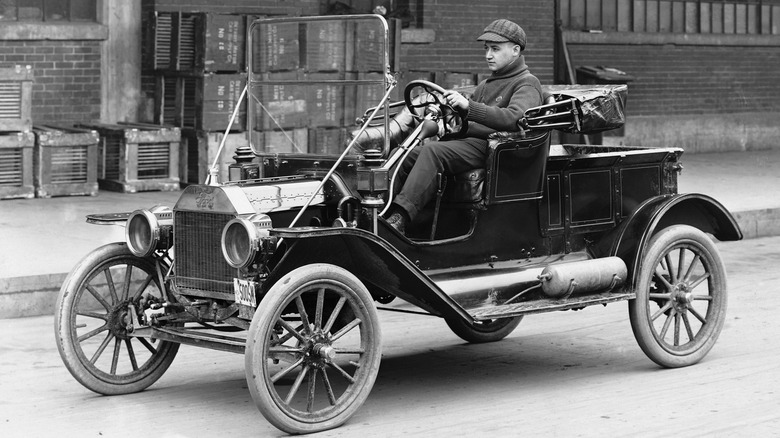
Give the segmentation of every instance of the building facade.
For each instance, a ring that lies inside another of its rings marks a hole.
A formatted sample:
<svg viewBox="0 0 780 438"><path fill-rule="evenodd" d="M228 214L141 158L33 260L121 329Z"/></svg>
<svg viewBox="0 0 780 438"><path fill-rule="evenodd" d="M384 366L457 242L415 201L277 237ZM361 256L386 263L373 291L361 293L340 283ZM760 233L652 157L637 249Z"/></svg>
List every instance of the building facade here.
<svg viewBox="0 0 780 438"><path fill-rule="evenodd" d="M564 71L566 56L572 68L583 65L609 66L630 74L633 79L629 86L625 137L605 137L605 141L661 146L680 146L690 152L709 151L731 151L777 147L780 134L780 89L777 72L780 68L780 0L560 0L557 13L561 24L557 77L558 82L567 82L569 74Z"/></svg>
<svg viewBox="0 0 780 438"><path fill-rule="evenodd" d="M381 6L388 17L398 18L402 24L400 56L397 74L401 83L424 76L440 82L473 77L474 82L486 73L481 45L474 40L486 24L499 17L517 21L529 34L525 60L544 84L569 83L578 66L608 66L631 74L626 127L621 136L605 136L605 142L632 144L681 146L690 151L739 150L775 147L780 130L776 121L780 113L780 87L776 82L780 58L780 0L523 0L495 0L478 5L466 0L264 0L230 0L218 3L205 0L41 0L37 2L4 0L0 4L0 67L29 64L34 72L33 113L34 123L60 123L136 121L144 117L146 99L142 90L142 50L145 21L149 11L243 13L269 16L367 13Z"/></svg>

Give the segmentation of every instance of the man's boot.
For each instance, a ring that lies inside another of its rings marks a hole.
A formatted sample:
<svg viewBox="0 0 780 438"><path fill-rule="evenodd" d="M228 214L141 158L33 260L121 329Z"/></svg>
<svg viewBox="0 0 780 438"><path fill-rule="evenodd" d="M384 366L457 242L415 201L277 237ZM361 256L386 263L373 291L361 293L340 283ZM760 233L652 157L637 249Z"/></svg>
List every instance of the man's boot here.
<svg viewBox="0 0 780 438"><path fill-rule="evenodd" d="M387 220L388 224L389 224L400 233L405 236L405 230L406 224L408 220L406 214L400 211L395 211Z"/></svg>

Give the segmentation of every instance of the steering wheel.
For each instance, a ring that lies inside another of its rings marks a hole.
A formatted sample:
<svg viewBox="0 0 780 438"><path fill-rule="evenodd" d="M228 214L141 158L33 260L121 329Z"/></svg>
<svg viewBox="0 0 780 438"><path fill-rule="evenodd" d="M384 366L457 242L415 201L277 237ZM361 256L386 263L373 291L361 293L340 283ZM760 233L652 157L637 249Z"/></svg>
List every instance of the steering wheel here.
<svg viewBox="0 0 780 438"><path fill-rule="evenodd" d="M468 123L455 108L447 104L443 97L445 90L437 84L423 80L416 80L408 83L404 91L404 99L406 106L413 115L418 114L418 109L424 109L429 105L434 104L438 106L443 120L444 132L444 137L452 135L465 136L468 129ZM412 91L419 87L427 94L419 93L412 97Z"/></svg>

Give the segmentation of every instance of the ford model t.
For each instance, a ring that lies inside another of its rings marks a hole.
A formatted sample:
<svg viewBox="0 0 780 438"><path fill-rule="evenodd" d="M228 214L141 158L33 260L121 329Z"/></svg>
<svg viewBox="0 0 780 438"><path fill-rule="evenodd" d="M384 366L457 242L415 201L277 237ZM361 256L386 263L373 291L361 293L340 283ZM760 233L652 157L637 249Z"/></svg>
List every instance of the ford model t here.
<svg viewBox="0 0 780 438"><path fill-rule="evenodd" d="M142 391L162 376L183 344L245 354L246 381L257 407L273 425L292 434L324 430L345 423L366 400L379 370L383 337L376 310L409 308L442 318L455 334L472 343L499 341L513 331L525 315L625 301L636 341L649 358L665 368L695 364L709 352L722 329L728 294L724 266L711 237L737 241L742 235L733 218L718 202L702 194L677 194L681 149L549 144L552 129L583 133L615 127L622 119L626 86L549 87L550 101L525 113L518 132L493 134L484 167L457 175L441 175L438 196L403 235L382 218L396 189L395 170L407 151L438 135L457 136L468 127L440 96L444 89L428 81L410 81L403 91L404 103L390 104L395 82L388 74L388 24L379 16L258 19L249 27L246 108L250 150L239 149L225 175L216 161L207 182L186 187L177 203L121 214L93 215L90 222L126 222L126 241L101 246L78 263L61 288L55 322L58 348L67 367L80 384L103 395ZM362 122L347 135L335 115ZM359 68L327 68L336 58Z"/></svg>

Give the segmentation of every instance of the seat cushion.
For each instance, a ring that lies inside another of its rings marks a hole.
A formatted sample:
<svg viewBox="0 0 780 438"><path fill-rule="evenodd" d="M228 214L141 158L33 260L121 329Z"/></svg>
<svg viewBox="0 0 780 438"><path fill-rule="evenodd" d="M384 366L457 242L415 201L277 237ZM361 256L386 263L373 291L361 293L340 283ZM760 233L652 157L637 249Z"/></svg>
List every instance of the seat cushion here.
<svg viewBox="0 0 780 438"><path fill-rule="evenodd" d="M455 175L446 175L444 182L445 186L442 199L444 202L453 203L473 204L482 201L485 178L486 172L484 168L468 170Z"/></svg>

